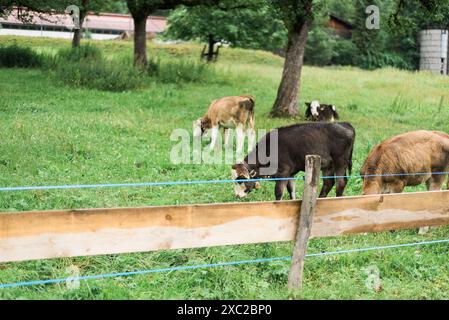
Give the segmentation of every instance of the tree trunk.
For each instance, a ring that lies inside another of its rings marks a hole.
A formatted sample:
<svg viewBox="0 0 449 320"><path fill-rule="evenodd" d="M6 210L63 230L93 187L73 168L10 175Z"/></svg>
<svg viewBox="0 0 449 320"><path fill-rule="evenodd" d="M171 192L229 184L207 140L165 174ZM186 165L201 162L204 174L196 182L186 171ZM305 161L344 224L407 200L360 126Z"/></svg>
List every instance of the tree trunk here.
<svg viewBox="0 0 449 320"><path fill-rule="evenodd" d="M210 62L214 60L214 47L215 43L214 38L212 34L209 34L208 48L207 61Z"/></svg>
<svg viewBox="0 0 449 320"><path fill-rule="evenodd" d="M72 41L72 48L76 48L80 46L80 42L82 37L82 29L83 27L84 17L81 18L81 14L80 16L79 29L75 29Z"/></svg>
<svg viewBox="0 0 449 320"><path fill-rule="evenodd" d="M74 33L72 41L72 48L76 48L80 46L80 42L82 38L82 32L84 20L87 14L87 9L86 7L88 3L88 1L84 0L80 9L79 14L79 29L74 29Z"/></svg>
<svg viewBox="0 0 449 320"><path fill-rule="evenodd" d="M287 49L282 78L278 91L276 99L271 112L271 116L276 117L282 117L297 116L298 112L298 97L300 89L300 79L309 28L309 22L305 22L299 27L289 31Z"/></svg>
<svg viewBox="0 0 449 320"><path fill-rule="evenodd" d="M134 23L134 66L146 66L148 62L147 55L146 33L146 29L147 15L143 15L141 16L133 17Z"/></svg>

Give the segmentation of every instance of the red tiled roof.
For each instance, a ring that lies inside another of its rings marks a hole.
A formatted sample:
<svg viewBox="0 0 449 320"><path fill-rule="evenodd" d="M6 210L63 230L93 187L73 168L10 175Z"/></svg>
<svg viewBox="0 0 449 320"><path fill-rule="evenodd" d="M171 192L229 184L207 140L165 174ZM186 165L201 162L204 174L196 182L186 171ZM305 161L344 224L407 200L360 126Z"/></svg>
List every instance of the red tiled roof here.
<svg viewBox="0 0 449 320"><path fill-rule="evenodd" d="M113 30L126 31L132 31L134 27L132 16L125 14L121 14L101 13L97 15L90 12L85 19L83 27L91 29ZM73 24L70 16L61 14L40 14L34 16L31 24L47 26L64 26ZM163 32L167 26L167 21L165 17L157 16L149 16L147 21L146 32L156 33ZM25 24L17 18L17 14L13 13L6 18L0 18L0 23Z"/></svg>

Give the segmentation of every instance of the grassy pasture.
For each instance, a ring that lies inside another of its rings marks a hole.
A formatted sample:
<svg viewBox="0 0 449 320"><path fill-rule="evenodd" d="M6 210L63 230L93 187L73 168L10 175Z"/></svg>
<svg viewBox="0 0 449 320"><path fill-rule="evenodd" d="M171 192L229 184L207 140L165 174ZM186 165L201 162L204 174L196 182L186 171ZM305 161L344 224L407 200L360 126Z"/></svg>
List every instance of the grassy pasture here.
<svg viewBox="0 0 449 320"><path fill-rule="evenodd" d="M169 137L174 128L191 128L192 120L203 114L211 100L221 96L251 93L256 97L256 128L268 129L304 120L271 119L267 116L274 100L282 69L282 60L270 53L236 49L223 49L217 68L227 81L208 84L174 84L149 81L137 90L118 93L69 87L59 82L51 70L25 69L0 69L0 186L50 185L224 179L229 179L229 165L174 165L168 160L173 144ZM301 112L305 101L316 99L336 105L343 121L350 121L356 129L357 135L354 153L354 175L358 171L372 146L393 135L416 129L431 129L449 132L449 79L424 73L405 72L392 69L365 71L353 68L324 68L306 67L303 73ZM449 297L449 248L445 244L307 259L304 294L304 299L445 299ZM112 279L83 281L79 289L70 290L64 284L0 289L0 299L158 299L189 298L194 299L287 298L286 284L289 262L270 263L173 272ZM66 277L66 268L75 264L84 275L271 257L286 256L291 253L292 243L279 243L146 253L60 259L17 263L0 264L0 283ZM0 192L0 211L16 211L67 208L133 206L223 202L237 201L229 184L187 186L12 192ZM449 228L439 228L419 237L414 230L407 231L311 240L308 252L316 252L447 238ZM149 53L164 59L197 58L202 48L196 44L169 45L150 44ZM48 39L0 37L0 45L14 43L33 47L37 51L52 55L60 48L70 46L68 41ZM129 59L132 54L132 43L123 41L93 42L111 59ZM380 271L382 289L376 291L366 287L367 267L376 266ZM265 183L262 188L243 201L274 200L273 183ZM361 181L353 178L345 191L346 195L360 195ZM420 186L407 191L425 190Z"/></svg>

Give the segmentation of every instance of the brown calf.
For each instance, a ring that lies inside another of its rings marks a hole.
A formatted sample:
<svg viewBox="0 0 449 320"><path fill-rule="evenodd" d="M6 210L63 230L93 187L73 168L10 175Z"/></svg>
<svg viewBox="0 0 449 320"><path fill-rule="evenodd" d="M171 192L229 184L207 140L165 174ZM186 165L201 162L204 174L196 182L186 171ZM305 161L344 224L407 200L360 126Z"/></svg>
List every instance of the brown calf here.
<svg viewBox="0 0 449 320"><path fill-rule="evenodd" d="M236 128L237 142L237 149L240 154L243 150L244 140L244 130L246 129L250 140L253 139L255 133L254 124L254 113L255 101L253 97L249 95L242 95L240 96L234 96L226 97L213 101L205 115L193 123L195 136L200 136L207 130L212 129L210 149L213 149L216 144L219 128L224 128L225 138L225 145L229 142L229 128ZM252 145L253 141L249 141L249 144Z"/></svg>
<svg viewBox="0 0 449 320"><path fill-rule="evenodd" d="M414 186L426 183L428 191L441 189L447 174L436 174L449 171L449 135L445 133L436 131L427 131L421 130L398 135L387 140L374 147L368 156L361 170L361 176L369 175L363 178L363 195L374 194L401 193L406 186Z"/></svg>

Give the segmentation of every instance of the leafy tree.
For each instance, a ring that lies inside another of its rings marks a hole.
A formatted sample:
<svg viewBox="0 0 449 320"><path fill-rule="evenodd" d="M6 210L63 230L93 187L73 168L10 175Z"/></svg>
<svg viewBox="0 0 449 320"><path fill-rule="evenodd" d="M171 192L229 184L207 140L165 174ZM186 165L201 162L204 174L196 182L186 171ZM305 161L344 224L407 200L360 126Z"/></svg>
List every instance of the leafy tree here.
<svg viewBox="0 0 449 320"><path fill-rule="evenodd" d="M86 17L89 12L93 12L98 13L106 11L117 10L124 10L126 13L126 6L125 2L110 0L71 0L70 4L76 5L79 9L79 29L74 29L74 35L72 41L72 47L79 47L81 39L83 35L83 27L84 21Z"/></svg>
<svg viewBox="0 0 449 320"><path fill-rule="evenodd" d="M327 12L333 13L334 14L339 17L351 22L355 14L355 9L354 0L327 0L325 4Z"/></svg>
<svg viewBox="0 0 449 320"><path fill-rule="evenodd" d="M278 90L277 97L272 108L271 115L275 117L292 116L296 116L298 112L298 98L300 87L300 78L309 29L313 20L313 12L318 0L268 0L279 18L282 20L288 32L288 41L286 51L286 55L282 77Z"/></svg>
<svg viewBox="0 0 449 320"><path fill-rule="evenodd" d="M445 1L430 1L412 0L407 2L399 0L388 0L378 1L356 0L355 13L355 27L353 41L357 46L359 52L356 56L354 63L361 67L371 69L387 66L392 66L405 69L416 69L419 60L417 36L420 30L431 27L446 28L449 24L449 2ZM366 16L365 9L370 3L379 6L381 15L381 25L379 30L366 30L365 23Z"/></svg>
<svg viewBox="0 0 449 320"><path fill-rule="evenodd" d="M322 26L318 26L311 29L309 33L308 40L304 57L304 63L308 64L321 66L330 64L334 55L334 51L337 43L337 37L326 27Z"/></svg>
<svg viewBox="0 0 449 320"><path fill-rule="evenodd" d="M355 63L363 67L371 68L391 65L403 68L412 68L413 62L416 58L416 42L417 30L426 26L449 26L449 0L413 0L409 1L401 0L354 0L353 6L355 16L353 20L356 26L352 43L348 41L343 43L337 42L336 48L355 55L355 59L347 59L346 63ZM276 100L271 111L271 116L295 116L298 112L297 107L298 97L300 90L300 77L308 35L314 17L325 5L327 9L335 8L340 12L351 12L351 6L346 2L337 6L335 0L267 0L284 23L288 31L287 55L285 60L283 73ZM376 3L381 9L381 30L367 30L365 26L367 15L365 11L367 6ZM312 35L312 40L316 41L324 35L317 33ZM356 44L356 49L352 44Z"/></svg>
<svg viewBox="0 0 449 320"><path fill-rule="evenodd" d="M209 46L209 53L213 52L213 47L216 42L221 41L227 42L236 47L259 49L272 50L280 48L284 46L286 41L286 31L281 21L277 19L273 18L273 13L265 3L256 8L252 8L224 10L216 7L199 6L193 7L181 7L172 12L168 19L169 27L164 37L173 39L196 40L207 42Z"/></svg>
<svg viewBox="0 0 449 320"><path fill-rule="evenodd" d="M358 56L359 56L359 60L358 64L364 67L371 68L378 67L374 65L370 66L368 61L372 61L377 54L382 52L385 47L387 32L383 21L391 11L387 10L385 3L382 7L380 0L355 0L355 11L353 39L354 44L356 45L359 51ZM377 5L380 9L379 11L382 15L380 20L382 24L380 29L368 29L366 26L367 15L365 11L369 5Z"/></svg>
<svg viewBox="0 0 449 320"><path fill-rule="evenodd" d="M118 13L124 14L128 14L129 12L128 8L127 7L126 1L121 1L112 0L108 1L102 1L100 9L101 12Z"/></svg>
<svg viewBox="0 0 449 320"><path fill-rule="evenodd" d="M72 41L72 47L74 48L79 47L82 36L82 29L86 15L87 15L88 11L93 9L98 3L97 1L87 0L75 0L73 4L79 7L79 28L75 29L74 28L74 33Z"/></svg>
<svg viewBox="0 0 449 320"><path fill-rule="evenodd" d="M396 10L389 19L390 33L389 50L394 50L400 52L404 60L408 62L413 67L418 67L419 56L418 51L419 44L417 37L419 31L430 28L449 29L449 1L435 1L432 6L420 7L420 1L416 0L412 0L403 3L399 2Z"/></svg>
<svg viewBox="0 0 449 320"><path fill-rule="evenodd" d="M53 11L63 11L67 5L67 4L62 1L58 0L0 0L0 16L8 16L15 7L19 8L18 13L18 18L23 21L28 21L32 20L33 15L43 13L47 13Z"/></svg>
<svg viewBox="0 0 449 320"><path fill-rule="evenodd" d="M146 22L149 15L161 10L170 10L182 5L186 7L191 7L201 5L213 7L216 6L223 10L227 10L247 7L247 1L233 0L126 0L129 11L133 17L134 25L134 64L144 66L148 63L146 48Z"/></svg>
<svg viewBox="0 0 449 320"><path fill-rule="evenodd" d="M68 4L61 0L47 0L49 1L41 0L0 0L0 17L6 17L14 13L17 19L25 23L31 23L34 17L38 16L42 17L44 15L54 13L63 13Z"/></svg>
<svg viewBox="0 0 449 320"><path fill-rule="evenodd" d="M172 0L174 1L150 0L126 0L127 6L129 11L132 16L134 24L134 65L146 66L148 62L146 48L146 24L148 16L158 10L163 9L173 9L183 1Z"/></svg>

